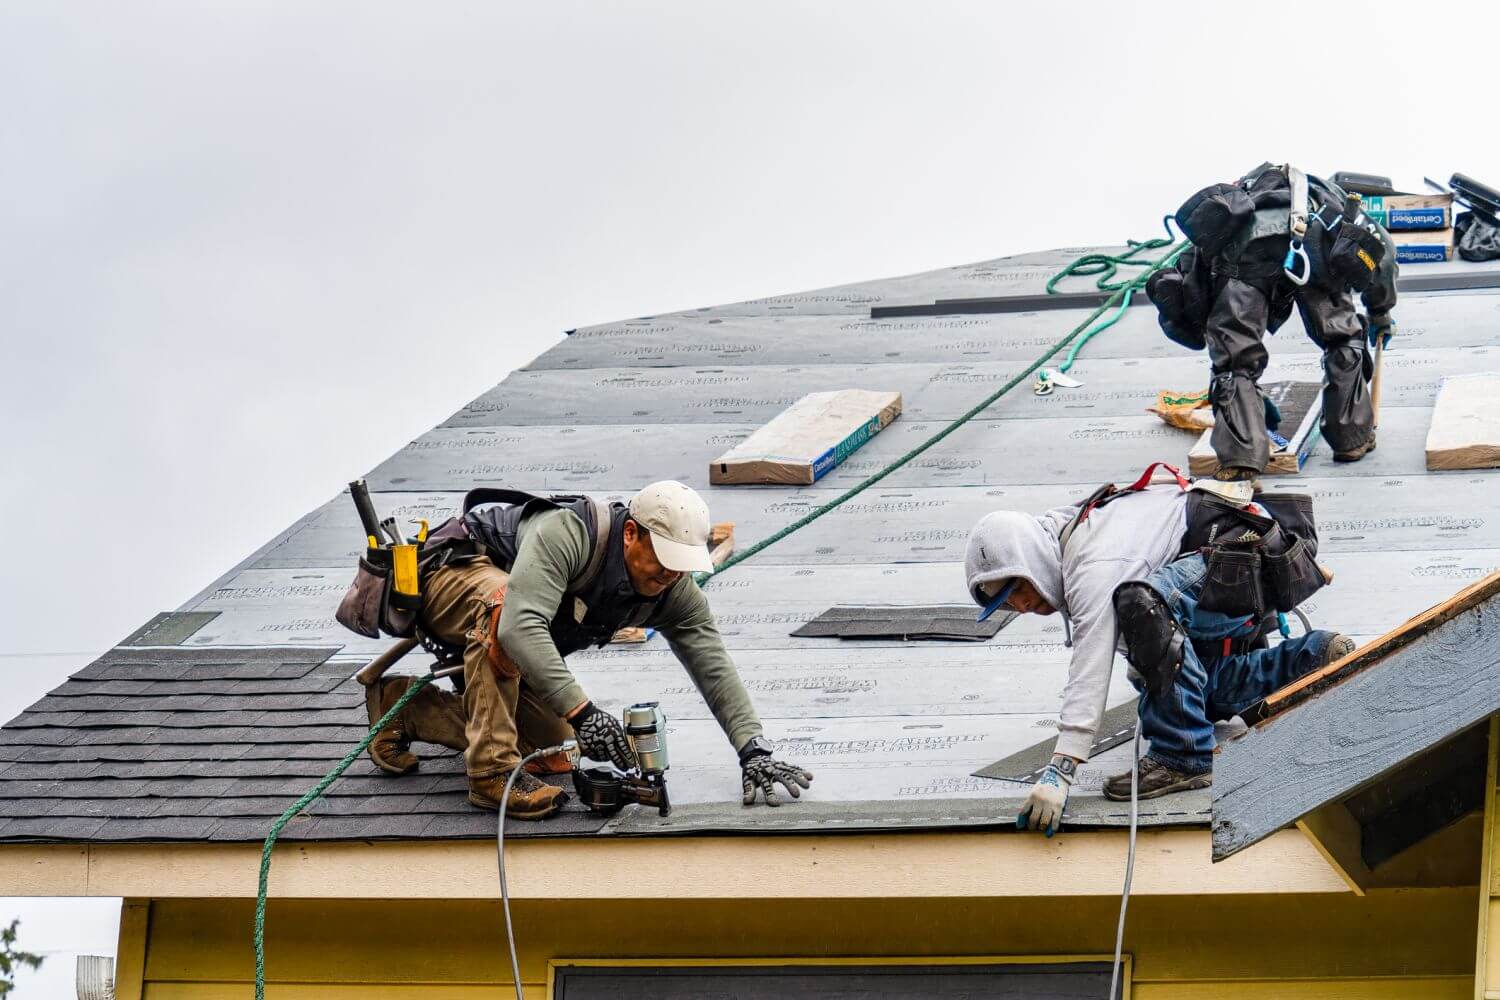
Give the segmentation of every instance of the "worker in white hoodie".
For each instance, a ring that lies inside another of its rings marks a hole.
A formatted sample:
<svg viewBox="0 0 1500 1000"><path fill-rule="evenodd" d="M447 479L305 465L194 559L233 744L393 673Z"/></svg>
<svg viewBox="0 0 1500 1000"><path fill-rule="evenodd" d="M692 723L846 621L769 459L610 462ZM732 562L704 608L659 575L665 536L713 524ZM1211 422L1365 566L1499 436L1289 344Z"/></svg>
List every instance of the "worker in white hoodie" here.
<svg viewBox="0 0 1500 1000"><path fill-rule="evenodd" d="M1063 614L1072 650L1054 754L1017 817L1018 826L1044 830L1049 836L1058 829L1077 766L1087 760L1104 712L1117 646L1126 651L1132 683L1141 691L1140 725L1151 746L1139 765L1138 797L1149 798L1210 785L1215 720L1226 720L1292 680L1353 650L1352 640L1332 631L1315 631L1267 648L1254 648L1263 629L1259 617L1229 616L1197 607L1206 563L1198 551L1181 552L1187 528L1188 492L1179 484L1149 486L1117 497L1076 523L1079 504L1036 515L1005 510L980 519L968 539L965 568L969 592L986 616L1003 607L1022 613ZM1107 798L1129 800L1131 779L1129 771L1108 780L1103 790Z"/></svg>

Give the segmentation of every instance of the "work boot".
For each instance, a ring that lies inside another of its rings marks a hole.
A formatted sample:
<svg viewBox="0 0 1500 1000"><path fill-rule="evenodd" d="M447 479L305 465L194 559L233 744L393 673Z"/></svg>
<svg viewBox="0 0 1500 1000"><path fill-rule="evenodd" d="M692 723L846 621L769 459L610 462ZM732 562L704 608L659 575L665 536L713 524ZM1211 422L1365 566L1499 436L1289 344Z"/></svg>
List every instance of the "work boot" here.
<svg viewBox="0 0 1500 1000"><path fill-rule="evenodd" d="M1352 449L1344 451L1335 451L1333 455L1334 461L1344 463L1355 462L1361 459L1376 448L1376 435L1372 432L1371 436L1365 443Z"/></svg>
<svg viewBox="0 0 1500 1000"><path fill-rule="evenodd" d="M406 712L404 708L387 726L379 731L368 746L368 755L380 770L393 775L404 775L419 769L419 759L409 750L411 739L403 723ZM409 678L382 678L366 689L367 718L372 728L380 721L405 691L409 683Z"/></svg>
<svg viewBox="0 0 1500 1000"><path fill-rule="evenodd" d="M1326 666L1352 653L1356 647L1355 641L1351 638L1340 633L1335 633L1328 643L1321 660L1316 667L1320 668Z"/></svg>
<svg viewBox="0 0 1500 1000"><path fill-rule="evenodd" d="M525 770L529 773L539 775L555 775L572 773L572 763L566 751L552 754L536 758L525 764Z"/></svg>
<svg viewBox="0 0 1500 1000"><path fill-rule="evenodd" d="M1155 759L1148 754L1139 760L1137 780L1137 798L1143 800L1157 797L1176 792L1210 787L1212 780L1212 771L1194 774L1179 771ZM1131 797L1131 773L1127 771L1107 779L1102 789L1105 798L1115 801L1129 801Z"/></svg>
<svg viewBox="0 0 1500 1000"><path fill-rule="evenodd" d="M544 783L523 769L512 786L506 809L506 817L524 820L541 820L554 815L568 799L566 793L560 788ZM498 811L500 799L511 771L488 777L469 777L468 801L479 808Z"/></svg>
<svg viewBox="0 0 1500 1000"><path fill-rule="evenodd" d="M367 749L372 760L382 771L396 775L411 773L419 768L419 758L409 750L413 740L434 743L462 752L467 745L462 704L457 696L428 684L410 700L399 715L377 734ZM408 676L394 676L380 679L366 690L368 724L373 727L408 689L415 679Z"/></svg>
<svg viewBox="0 0 1500 1000"><path fill-rule="evenodd" d="M1155 697L1163 697L1172 689L1181 667L1187 640L1170 608L1151 587L1138 581L1131 581L1117 587L1113 597L1119 632L1126 645L1128 661L1141 676L1147 691Z"/></svg>

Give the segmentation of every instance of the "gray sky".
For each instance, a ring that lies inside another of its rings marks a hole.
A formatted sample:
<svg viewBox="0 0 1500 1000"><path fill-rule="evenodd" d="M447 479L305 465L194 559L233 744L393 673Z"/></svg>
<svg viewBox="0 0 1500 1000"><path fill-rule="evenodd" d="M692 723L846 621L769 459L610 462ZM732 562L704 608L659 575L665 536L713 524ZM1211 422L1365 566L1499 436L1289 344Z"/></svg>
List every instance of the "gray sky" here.
<svg viewBox="0 0 1500 1000"><path fill-rule="evenodd" d="M1244 5L916 3L744 4L28 3L0 0L0 338L7 377L0 403L0 516L12 532L0 594L0 720L10 717L157 611L174 608L288 524L579 325L956 264L1029 250L1144 238L1193 190L1266 159L1295 161L1316 173L1366 169L1412 183L1460 170L1500 184L1500 141L1493 129L1494 64L1461 38L1496 37L1500 8L1369 3ZM52 973L20 995L71 997L71 977ZM48 916L0 898L0 916L23 914L23 942ZM1233 106L1222 95L1255 93L1263 103Z"/></svg>

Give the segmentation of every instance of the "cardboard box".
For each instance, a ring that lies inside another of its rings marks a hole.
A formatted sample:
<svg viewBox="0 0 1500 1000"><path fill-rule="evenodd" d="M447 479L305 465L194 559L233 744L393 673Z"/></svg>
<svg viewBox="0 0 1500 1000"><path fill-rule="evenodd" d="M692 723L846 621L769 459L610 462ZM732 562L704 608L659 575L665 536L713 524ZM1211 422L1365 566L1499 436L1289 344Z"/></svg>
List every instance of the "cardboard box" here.
<svg viewBox="0 0 1500 1000"><path fill-rule="evenodd" d="M1437 231L1398 231L1390 234L1397 250L1396 256L1398 263L1403 264L1444 261L1452 259L1454 254L1454 231L1450 228Z"/></svg>
<svg viewBox="0 0 1500 1000"><path fill-rule="evenodd" d="M850 389L807 394L748 438L713 461L708 472L711 485L759 484L809 485L821 478L896 418L901 413L902 403L900 392Z"/></svg>
<svg viewBox="0 0 1500 1000"><path fill-rule="evenodd" d="M1364 211L1373 219L1389 231L1451 229L1453 222L1453 193L1429 194L1368 195L1363 197Z"/></svg>

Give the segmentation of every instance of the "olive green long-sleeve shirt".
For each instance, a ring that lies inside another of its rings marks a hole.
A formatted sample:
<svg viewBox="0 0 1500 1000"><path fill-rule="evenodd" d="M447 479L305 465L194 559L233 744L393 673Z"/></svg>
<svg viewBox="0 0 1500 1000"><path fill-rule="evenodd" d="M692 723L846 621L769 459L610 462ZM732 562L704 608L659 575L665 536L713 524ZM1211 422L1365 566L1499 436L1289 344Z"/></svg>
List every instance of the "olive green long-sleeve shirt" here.
<svg viewBox="0 0 1500 1000"><path fill-rule="evenodd" d="M582 571L591 553L587 530L582 521L569 511L554 509L533 514L520 524L517 550L498 627L502 648L516 662L527 685L561 716L573 710L587 698L584 691L566 665L550 635L551 620L559 611L569 581ZM645 625L660 631L691 678L736 750L763 731L757 714L721 638L705 595L690 576L685 576L670 587Z"/></svg>

